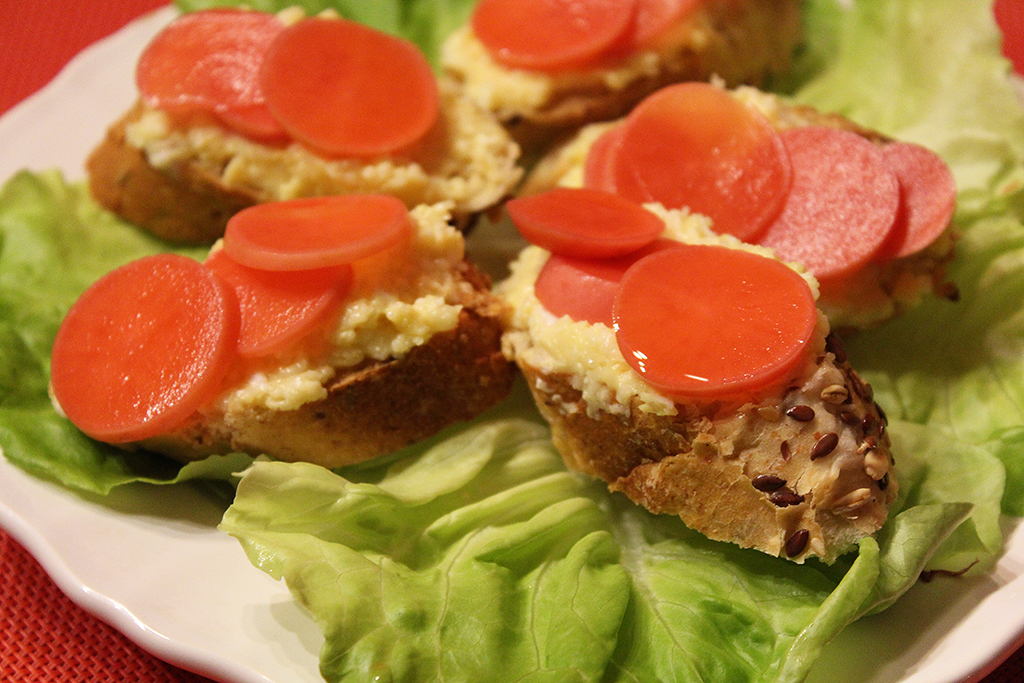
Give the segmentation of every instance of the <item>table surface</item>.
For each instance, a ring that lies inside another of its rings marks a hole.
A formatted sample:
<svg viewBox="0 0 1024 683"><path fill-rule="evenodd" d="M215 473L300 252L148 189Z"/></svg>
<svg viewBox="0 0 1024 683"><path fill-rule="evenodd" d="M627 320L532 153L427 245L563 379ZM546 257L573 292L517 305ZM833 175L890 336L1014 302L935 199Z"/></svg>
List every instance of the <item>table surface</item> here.
<svg viewBox="0 0 1024 683"><path fill-rule="evenodd" d="M61 593L34 558L6 533L0 529L0 679L8 683L75 681L131 680L140 683L208 683L210 679L176 668L150 655L113 628L80 609ZM59 3L46 0L39 2L16 2L5 5L3 35L0 41L0 115L42 87L81 49L107 36L139 16L166 4L163 0L108 0L102 3ZM1024 647L984 677L970 683L1019 683L1024 680Z"/></svg>

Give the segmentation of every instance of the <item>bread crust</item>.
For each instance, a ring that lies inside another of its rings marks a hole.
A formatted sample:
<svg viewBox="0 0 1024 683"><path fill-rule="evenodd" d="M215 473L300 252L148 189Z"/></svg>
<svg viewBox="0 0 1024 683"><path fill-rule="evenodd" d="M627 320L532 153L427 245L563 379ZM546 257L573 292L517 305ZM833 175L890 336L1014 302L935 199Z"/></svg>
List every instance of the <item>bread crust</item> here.
<svg viewBox="0 0 1024 683"><path fill-rule="evenodd" d="M801 562L812 556L831 562L854 547L857 540L880 529L898 492L884 417L871 397L870 388L838 353L830 351L817 358L817 369L804 385L758 403L739 406L676 403L677 415L646 413L633 404L625 415L591 408L568 376L551 374L518 361L542 414L551 426L554 442L569 469L605 480L609 486L654 513L676 515L691 528L709 537ZM798 419L787 414L796 405L806 408L813 404L811 419ZM838 445L824 455L817 444L834 433Z"/></svg>
<svg viewBox="0 0 1024 683"><path fill-rule="evenodd" d="M326 384L327 398L307 403L294 410L253 409L227 413L200 413L178 431L132 445L159 452L183 462L199 460L216 453L244 452L254 456L265 454L281 460L310 462L330 468L359 463L393 451L430 436L455 423L472 418L501 401L511 391L515 367L501 354L501 303L486 290L487 279L465 263L463 277L476 287L477 298L466 302L454 329L437 333L399 358L367 361L356 367L341 370Z"/></svg>
<svg viewBox="0 0 1024 683"><path fill-rule="evenodd" d="M86 164L90 192L98 203L127 220L166 240L194 244L209 244L222 236L228 219L239 211L259 202L254 192L226 186L217 177L195 164L174 165L173 170L161 171L150 165L141 150L129 144L126 138L126 126L142 114L142 106L138 105L109 128L103 140L89 155Z"/></svg>

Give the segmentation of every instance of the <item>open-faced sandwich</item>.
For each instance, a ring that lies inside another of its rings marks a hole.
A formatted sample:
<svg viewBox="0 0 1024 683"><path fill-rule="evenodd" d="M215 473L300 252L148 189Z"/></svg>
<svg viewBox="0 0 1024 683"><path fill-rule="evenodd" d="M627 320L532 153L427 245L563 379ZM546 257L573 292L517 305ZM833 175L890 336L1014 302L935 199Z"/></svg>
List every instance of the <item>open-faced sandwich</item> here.
<svg viewBox="0 0 1024 683"><path fill-rule="evenodd" d="M871 390L850 365L825 316L816 308L817 282L803 268L777 260L770 250L711 232L707 218L684 211L647 208L608 192L584 188L560 188L507 203L512 221L533 245L526 247L497 291L510 305L504 348L524 373L541 412L551 425L554 442L570 469L598 477L653 512L677 515L689 526L709 537L800 561L812 556L831 562L882 526L897 491L884 416L873 400Z"/></svg>
<svg viewBox="0 0 1024 683"><path fill-rule="evenodd" d="M767 76L786 72L800 35L800 2L791 0L593 0L586 2L562 2L547 0L483 0L476 5L468 23L449 37L442 49L442 64L447 73L463 85L468 95L494 113L522 143L532 147L591 122L616 118L628 112L644 96L669 83L720 77L730 84L762 84Z"/></svg>
<svg viewBox="0 0 1024 683"><path fill-rule="evenodd" d="M520 179L519 148L492 116L463 95L447 80L438 80L418 48L404 40L334 16L307 17L298 9L274 14L234 9L215 9L183 15L159 34L144 51L137 65L138 103L110 128L87 162L91 190L98 201L126 219L162 237L178 241L209 244L222 235L227 218L253 203L352 193L386 193L400 198L408 207L450 201L453 223L466 227L478 213L498 203Z"/></svg>
<svg viewBox="0 0 1024 683"><path fill-rule="evenodd" d="M709 217L714 231L773 249L782 260L802 263L820 284L820 305L836 329L870 327L916 304L928 293L955 299L957 289L945 279L946 267L954 255L956 186L949 169L937 154L919 145L893 140L840 116L786 103L781 97L744 86L730 90L713 83L672 84L647 97L629 115L617 121L589 125L537 163L520 192L529 195L560 186L595 188L613 192L640 203L657 203L669 209L685 208Z"/></svg>
<svg viewBox="0 0 1024 683"><path fill-rule="evenodd" d="M82 432L101 441L160 452L183 461L236 451L333 467L363 461L423 439L458 421L470 418L504 398L512 385L512 366L500 353L500 303L490 292L490 282L463 260L464 236L449 223L449 205L424 205L408 211L399 199L386 195L347 195L262 204L241 211L229 221L226 235L203 262L167 253L131 262L101 278L73 305L55 338L50 386L55 404Z"/></svg>

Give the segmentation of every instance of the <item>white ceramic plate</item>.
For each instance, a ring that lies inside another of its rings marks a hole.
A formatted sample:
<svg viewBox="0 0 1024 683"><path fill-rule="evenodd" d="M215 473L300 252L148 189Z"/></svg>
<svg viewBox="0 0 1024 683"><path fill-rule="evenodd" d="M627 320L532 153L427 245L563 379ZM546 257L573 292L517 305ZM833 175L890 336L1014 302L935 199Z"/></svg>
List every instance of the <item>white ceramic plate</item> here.
<svg viewBox="0 0 1024 683"><path fill-rule="evenodd" d="M311 618L294 603L285 586L252 567L236 541L215 529L225 505L198 487L127 486L106 497L85 497L27 475L0 457L0 523L32 553L69 597L160 657L182 667L232 683L315 683L320 680L316 658L323 638ZM977 680L1016 646L1024 629L1024 529L1007 519L1007 551L992 574L973 580L940 578L928 584L918 584L889 611L853 624L828 649L809 680L813 683L961 683ZM166 8L141 19L80 54L48 87L0 118L0 181L21 169L61 169L70 180L83 177L82 161L112 123L134 100L132 73L135 58L151 36L175 14Z"/></svg>

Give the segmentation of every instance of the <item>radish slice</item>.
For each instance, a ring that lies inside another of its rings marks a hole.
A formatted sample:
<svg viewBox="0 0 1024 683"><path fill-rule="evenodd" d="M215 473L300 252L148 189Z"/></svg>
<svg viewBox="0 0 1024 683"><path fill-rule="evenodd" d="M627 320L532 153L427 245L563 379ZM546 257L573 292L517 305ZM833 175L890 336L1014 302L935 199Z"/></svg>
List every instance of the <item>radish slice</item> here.
<svg viewBox="0 0 1024 683"><path fill-rule="evenodd" d="M876 255L894 227L900 203L899 183L878 147L855 133L835 128L812 126L784 131L782 136L793 165L793 183L785 208L758 243L773 248L781 260L799 262L820 279L840 277L860 269Z"/></svg>
<svg viewBox="0 0 1024 683"><path fill-rule="evenodd" d="M330 157L369 157L393 153L416 143L433 127L439 115L440 106L437 82L426 59L412 43L345 19L308 18L284 29L269 46L260 74L260 83L271 111L291 136L322 155Z"/></svg>
<svg viewBox="0 0 1024 683"><path fill-rule="evenodd" d="M509 67L536 70L555 71L584 68L593 64L614 47L625 40L633 26L637 0L498 0L482 0L475 6L470 22L473 33L497 61Z"/></svg>
<svg viewBox="0 0 1024 683"><path fill-rule="evenodd" d="M779 261L740 250L708 245L681 245L677 248L660 250L636 262L624 275L613 306L618 346L631 367L655 388L675 397L701 400L746 397L777 390L798 373L807 359L806 352L818 321L814 297L805 279Z"/></svg>
<svg viewBox="0 0 1024 683"><path fill-rule="evenodd" d="M790 161L779 134L765 118L720 89L705 83L684 83L666 87L645 99L627 118L617 159L614 185L617 192L640 203L659 202L667 208L687 207L712 219L714 230L750 242L761 235L785 204L791 181Z"/></svg>
<svg viewBox="0 0 1024 683"><path fill-rule="evenodd" d="M51 380L54 396L71 422L92 438L111 443L133 442L173 431L218 393L235 355L239 321L238 305L230 288L202 264L182 256L166 254L140 259L108 273L85 291L68 312L56 336L52 352Z"/></svg>
<svg viewBox="0 0 1024 683"><path fill-rule="evenodd" d="M259 139L279 139L285 136L284 130L269 112L258 78L260 65L271 42L285 28L274 14L234 9L211 9L183 15L170 24L149 43L141 55L136 68L136 82L143 100L152 107L177 112L207 111L214 114L228 126L245 135Z"/></svg>
<svg viewBox="0 0 1024 683"><path fill-rule="evenodd" d="M238 263L254 268L273 271L310 270L347 264L377 253L411 238L413 228L407 209L399 199L388 195L340 195L309 198L255 205L236 213L227 223L223 245L224 250Z"/></svg>
<svg viewBox="0 0 1024 683"><path fill-rule="evenodd" d="M213 253L206 259L206 265L233 288L239 304L241 318L238 340L238 353L244 357L259 357L287 351L302 340L342 304L352 285L352 267L348 264L322 269L298 271L269 271L250 268L237 263L221 248Z"/></svg>
<svg viewBox="0 0 1024 683"><path fill-rule="evenodd" d="M603 258L623 255L636 250L650 243L664 231L664 224L657 216L636 203L611 193L585 188L558 188L539 194L513 199L506 203L507 210L515 226L527 240L552 252L583 258Z"/></svg>

